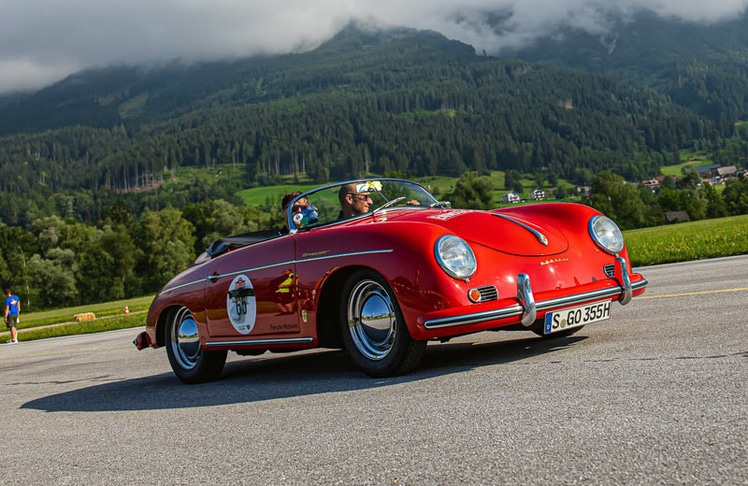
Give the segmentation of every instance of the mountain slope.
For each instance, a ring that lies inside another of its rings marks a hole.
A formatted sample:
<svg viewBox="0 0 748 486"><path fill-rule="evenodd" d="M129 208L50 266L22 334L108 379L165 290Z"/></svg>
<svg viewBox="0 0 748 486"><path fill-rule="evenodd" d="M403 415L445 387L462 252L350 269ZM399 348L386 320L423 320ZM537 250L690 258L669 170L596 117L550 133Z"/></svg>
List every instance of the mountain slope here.
<svg viewBox="0 0 748 486"><path fill-rule="evenodd" d="M728 122L748 119L748 92L745 81L748 77L748 11L739 18L712 25L700 25L657 17L653 14L641 13L628 22L619 21L606 36L593 35L585 32L568 30L554 33L525 49L503 52L507 56L532 62L537 62L558 68L608 73L625 82L640 86L650 86L671 97L676 103L716 120L724 119Z"/></svg>
<svg viewBox="0 0 748 486"><path fill-rule="evenodd" d="M439 34L405 29L368 33L351 26L345 29L329 42L311 52L268 57L256 57L228 62L215 62L184 65L177 63L149 68L137 67L113 67L80 72L34 94L0 104L0 134L31 132L77 125L111 127L119 123L138 124L168 119L197 110L219 106L232 106L273 101L303 95L341 91L349 93L404 89L414 81L414 70L427 63L474 58L473 48L464 44L448 40ZM398 61L407 58L405 65Z"/></svg>
<svg viewBox="0 0 748 486"><path fill-rule="evenodd" d="M164 173L178 167L208 167L229 162L247 167L243 185L272 183L278 176L304 173L317 182L347 178L369 172L417 176L458 175L467 169L480 171L512 169L589 183L592 173L609 169L632 180L653 177L677 149L718 147L726 131L652 90L632 86L605 75L553 69L525 62L476 55L473 48L435 33L404 30L369 33L351 27L317 50L301 54L186 66L170 65L158 69L112 68L82 73L0 109L0 124L7 132L0 140L0 192L21 196L41 194L40 204L47 204L47 195L61 191L126 191L156 186ZM13 210L8 218L17 218L25 212Z"/></svg>

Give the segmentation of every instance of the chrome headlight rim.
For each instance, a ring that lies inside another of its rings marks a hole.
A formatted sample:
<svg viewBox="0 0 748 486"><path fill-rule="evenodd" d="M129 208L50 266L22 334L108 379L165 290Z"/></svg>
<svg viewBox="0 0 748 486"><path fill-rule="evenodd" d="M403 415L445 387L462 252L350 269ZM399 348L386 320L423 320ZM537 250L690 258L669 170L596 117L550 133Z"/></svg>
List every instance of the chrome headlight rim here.
<svg viewBox="0 0 748 486"><path fill-rule="evenodd" d="M477 262L474 252L468 243L464 240L454 235L444 235L436 241L434 249L435 257L443 271L452 277L463 280L468 279L474 275L477 269Z"/></svg>
<svg viewBox="0 0 748 486"><path fill-rule="evenodd" d="M615 255L619 254L624 248L624 240L621 230L613 220L605 216L597 215L590 219L589 224L589 233L594 242L602 249L608 253Z"/></svg>

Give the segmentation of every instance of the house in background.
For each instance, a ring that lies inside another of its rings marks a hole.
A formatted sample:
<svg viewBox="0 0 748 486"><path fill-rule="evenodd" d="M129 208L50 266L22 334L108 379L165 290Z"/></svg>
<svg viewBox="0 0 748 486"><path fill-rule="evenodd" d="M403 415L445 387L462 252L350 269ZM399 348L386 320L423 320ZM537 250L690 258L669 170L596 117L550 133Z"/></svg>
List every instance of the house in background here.
<svg viewBox="0 0 748 486"><path fill-rule="evenodd" d="M716 175L716 171L722 166L719 164L711 164L708 165L697 167L695 169L699 175L703 178Z"/></svg>
<svg viewBox="0 0 748 486"><path fill-rule="evenodd" d="M503 202L506 203L516 203L520 202L521 199L519 195L514 192L506 193L503 197Z"/></svg>
<svg viewBox="0 0 748 486"><path fill-rule="evenodd" d="M532 191L530 198L533 200L544 200L546 197L545 191L543 189L537 188Z"/></svg>
<svg viewBox="0 0 748 486"><path fill-rule="evenodd" d="M733 177L737 175L738 171L737 166L731 165L733 166L720 167L716 169L716 175L721 178L728 177Z"/></svg>
<svg viewBox="0 0 748 486"><path fill-rule="evenodd" d="M651 180L645 180L641 182L641 184L649 188L652 192L656 192L656 190L660 187L660 183L658 180L654 179L649 179Z"/></svg>

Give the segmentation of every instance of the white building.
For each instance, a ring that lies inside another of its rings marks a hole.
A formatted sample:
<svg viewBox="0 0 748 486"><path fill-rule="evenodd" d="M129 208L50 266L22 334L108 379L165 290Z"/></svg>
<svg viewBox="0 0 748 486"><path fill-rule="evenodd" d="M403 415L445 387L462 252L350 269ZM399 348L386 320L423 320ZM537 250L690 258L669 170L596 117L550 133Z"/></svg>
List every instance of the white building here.
<svg viewBox="0 0 748 486"><path fill-rule="evenodd" d="M520 202L521 199L519 195L513 192L512 192L505 194L503 197L503 202L506 203L515 203Z"/></svg>

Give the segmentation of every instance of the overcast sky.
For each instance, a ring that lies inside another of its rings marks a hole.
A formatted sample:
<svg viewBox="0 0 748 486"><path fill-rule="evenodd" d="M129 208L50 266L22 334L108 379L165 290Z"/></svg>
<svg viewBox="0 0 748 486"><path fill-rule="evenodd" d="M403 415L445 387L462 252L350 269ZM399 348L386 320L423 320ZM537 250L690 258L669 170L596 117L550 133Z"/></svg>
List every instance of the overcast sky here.
<svg viewBox="0 0 748 486"><path fill-rule="evenodd" d="M523 44L559 26L576 26L595 33L604 31L611 12L627 15L642 9L692 22L711 23L735 17L746 10L747 0L552 0L0 0L0 93L41 88L85 67L118 64L137 64L164 61L180 58L189 61L228 58L259 53L284 53L311 48L328 39L353 19L383 26L405 26L439 31L448 37L471 44L480 51L497 53L501 47ZM485 26L485 12L497 10L510 14L510 32L498 37Z"/></svg>

